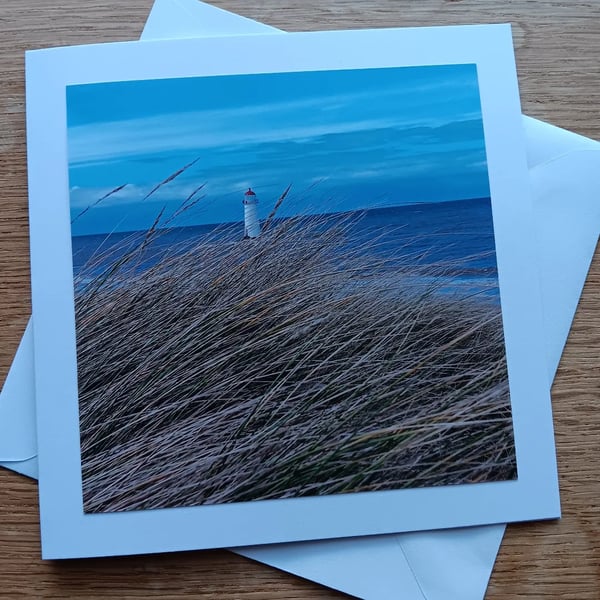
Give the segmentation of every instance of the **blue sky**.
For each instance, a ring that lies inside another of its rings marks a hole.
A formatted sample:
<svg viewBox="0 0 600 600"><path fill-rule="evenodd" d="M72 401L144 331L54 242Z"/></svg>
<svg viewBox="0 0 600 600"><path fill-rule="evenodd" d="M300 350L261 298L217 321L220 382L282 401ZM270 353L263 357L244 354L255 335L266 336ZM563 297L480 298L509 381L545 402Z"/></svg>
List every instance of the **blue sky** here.
<svg viewBox="0 0 600 600"><path fill-rule="evenodd" d="M149 227L164 206L166 215L175 211L191 192L204 183L199 203L174 223L182 226L243 220L242 196L251 186L259 197L260 216L267 215L280 194L290 183L293 189L281 208L280 216L311 212L328 212L489 196L489 188L481 112L475 64L441 66L229 76L124 82L67 87L70 194L74 235L143 229ZM148 199L142 200L153 187L185 165L197 159L195 164ZM127 183L121 191L96 204L108 191Z"/></svg>

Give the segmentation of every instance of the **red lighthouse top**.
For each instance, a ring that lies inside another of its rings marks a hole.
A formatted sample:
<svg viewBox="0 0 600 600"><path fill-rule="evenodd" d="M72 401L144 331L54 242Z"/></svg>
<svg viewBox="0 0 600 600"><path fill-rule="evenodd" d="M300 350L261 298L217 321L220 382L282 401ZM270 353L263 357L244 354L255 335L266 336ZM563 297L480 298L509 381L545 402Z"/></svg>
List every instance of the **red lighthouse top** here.
<svg viewBox="0 0 600 600"><path fill-rule="evenodd" d="M248 190L245 194L245 196L256 196L256 195L252 190L251 188L248 188Z"/></svg>

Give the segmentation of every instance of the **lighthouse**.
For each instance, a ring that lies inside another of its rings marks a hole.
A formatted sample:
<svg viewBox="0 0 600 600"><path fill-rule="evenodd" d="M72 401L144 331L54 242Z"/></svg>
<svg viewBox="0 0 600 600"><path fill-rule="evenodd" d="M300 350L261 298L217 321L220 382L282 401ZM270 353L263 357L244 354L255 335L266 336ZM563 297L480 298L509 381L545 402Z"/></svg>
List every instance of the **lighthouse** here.
<svg viewBox="0 0 600 600"><path fill-rule="evenodd" d="M260 232L260 224L258 218L258 213L257 209L258 201L256 194L249 187L247 192L245 192L243 201L244 211L244 238L255 238L259 236Z"/></svg>

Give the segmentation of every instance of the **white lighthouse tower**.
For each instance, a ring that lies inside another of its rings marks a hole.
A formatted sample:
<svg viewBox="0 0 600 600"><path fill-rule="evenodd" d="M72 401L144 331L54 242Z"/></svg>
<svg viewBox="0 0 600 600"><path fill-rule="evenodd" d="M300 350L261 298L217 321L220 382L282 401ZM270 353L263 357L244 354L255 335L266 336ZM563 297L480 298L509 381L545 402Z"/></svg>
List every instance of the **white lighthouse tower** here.
<svg viewBox="0 0 600 600"><path fill-rule="evenodd" d="M255 238L259 236L260 232L260 225L258 217L257 204L258 206L258 200L255 194L250 187L244 195L243 203L244 207L244 238Z"/></svg>

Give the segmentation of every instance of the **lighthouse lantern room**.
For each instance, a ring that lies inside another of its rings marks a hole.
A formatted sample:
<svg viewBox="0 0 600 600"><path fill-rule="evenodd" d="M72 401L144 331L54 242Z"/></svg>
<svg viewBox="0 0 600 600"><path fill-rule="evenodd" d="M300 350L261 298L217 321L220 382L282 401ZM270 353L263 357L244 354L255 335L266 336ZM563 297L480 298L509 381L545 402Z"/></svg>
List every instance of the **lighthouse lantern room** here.
<svg viewBox="0 0 600 600"><path fill-rule="evenodd" d="M258 209L257 211L258 200L256 194L249 187L247 192L245 192L243 201L244 211L244 238L257 238L260 234L260 225L258 217Z"/></svg>

